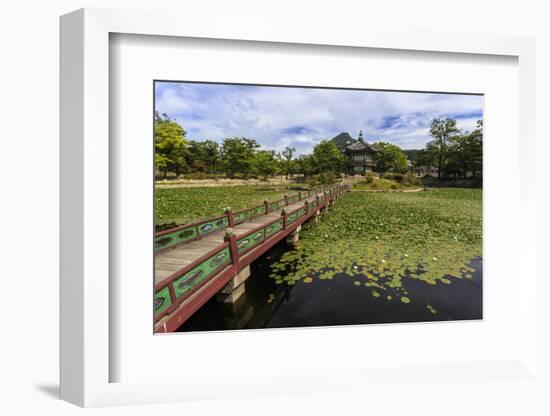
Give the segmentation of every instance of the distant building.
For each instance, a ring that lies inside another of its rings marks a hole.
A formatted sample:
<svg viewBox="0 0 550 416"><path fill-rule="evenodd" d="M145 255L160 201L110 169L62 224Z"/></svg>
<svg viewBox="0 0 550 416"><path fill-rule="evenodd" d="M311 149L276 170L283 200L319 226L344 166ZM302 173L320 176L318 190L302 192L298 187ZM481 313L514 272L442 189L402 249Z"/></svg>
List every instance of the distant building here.
<svg viewBox="0 0 550 416"><path fill-rule="evenodd" d="M414 168L414 172L415 172L417 176L426 177L434 177L438 175L438 168L434 166L430 165L421 165L423 166L418 166Z"/></svg>
<svg viewBox="0 0 550 416"><path fill-rule="evenodd" d="M364 139L362 131L360 131L358 138L354 139L347 133L342 133L335 137L333 140L337 142L338 147L346 154L348 160L347 173L351 175L362 175L367 172L371 172L375 170L378 162L378 158L379 150L374 146L367 143ZM342 143L342 139L347 138L346 143Z"/></svg>

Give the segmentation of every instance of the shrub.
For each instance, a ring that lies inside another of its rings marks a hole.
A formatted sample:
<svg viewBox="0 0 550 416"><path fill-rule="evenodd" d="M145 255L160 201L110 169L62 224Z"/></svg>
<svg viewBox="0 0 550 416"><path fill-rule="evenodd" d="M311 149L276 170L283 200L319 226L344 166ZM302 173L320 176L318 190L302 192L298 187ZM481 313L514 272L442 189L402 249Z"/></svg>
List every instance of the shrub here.
<svg viewBox="0 0 550 416"><path fill-rule="evenodd" d="M331 171L326 171L328 172L323 172L319 174L315 175L308 176L307 180L306 181L308 184L313 186L321 184L332 184L336 181L336 177L337 178L335 173Z"/></svg>
<svg viewBox="0 0 550 416"><path fill-rule="evenodd" d="M193 173L188 173L184 175L184 178L187 179L209 179L214 178L214 175L204 172L191 172Z"/></svg>
<svg viewBox="0 0 550 416"><path fill-rule="evenodd" d="M374 179L374 175L372 173L368 173L365 175L365 179L366 183L372 183Z"/></svg>
<svg viewBox="0 0 550 416"><path fill-rule="evenodd" d="M422 182L421 179L412 173L408 173L404 175L403 174L401 180L401 184L402 184L406 186L422 186Z"/></svg>
<svg viewBox="0 0 550 416"><path fill-rule="evenodd" d="M390 172L387 172L383 174L382 177L384 179L392 180L394 176L394 174Z"/></svg>
<svg viewBox="0 0 550 416"><path fill-rule="evenodd" d="M398 189L398 185L394 183L395 184L393 184L389 187L393 190L394 190Z"/></svg>

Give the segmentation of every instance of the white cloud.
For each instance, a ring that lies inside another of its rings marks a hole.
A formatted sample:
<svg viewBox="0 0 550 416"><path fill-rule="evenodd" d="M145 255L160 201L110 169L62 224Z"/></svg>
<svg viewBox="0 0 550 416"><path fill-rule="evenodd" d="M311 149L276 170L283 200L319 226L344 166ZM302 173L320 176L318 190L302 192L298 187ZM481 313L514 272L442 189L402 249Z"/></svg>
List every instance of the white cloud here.
<svg viewBox="0 0 550 416"><path fill-rule="evenodd" d="M368 141L385 140L406 148L421 148L430 138L428 134L431 118L448 116L456 118L459 128L472 130L482 111L482 97L469 95L390 92L302 88L266 87L235 85L178 83L157 83L156 100L156 109L176 119L188 132L189 137L196 140L214 139L221 142L226 137L242 136L256 139L261 145L269 149L280 150L287 146L295 147L299 153L307 153L321 140L330 138L344 130L356 137L361 128Z"/></svg>

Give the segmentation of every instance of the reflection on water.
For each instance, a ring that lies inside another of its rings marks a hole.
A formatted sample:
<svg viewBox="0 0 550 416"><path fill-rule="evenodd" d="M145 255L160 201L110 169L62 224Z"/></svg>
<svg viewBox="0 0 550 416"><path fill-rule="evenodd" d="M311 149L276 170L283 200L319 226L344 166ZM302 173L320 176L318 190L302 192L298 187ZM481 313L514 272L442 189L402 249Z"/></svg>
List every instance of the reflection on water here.
<svg viewBox="0 0 550 416"><path fill-rule="evenodd" d="M270 328L357 324L411 322L482 319L482 262L480 258L473 259L469 265L475 269L471 279L461 279L451 278L452 284L448 285L440 283L434 286L415 279L403 279L404 288L412 302L405 304L389 290L384 291L379 298L372 297L370 288L353 286L354 278L344 275L337 275L331 280L314 279L310 284L300 281L292 286L275 284L274 280L268 277L270 273L269 265L278 258L288 249L283 241L251 265L251 277L246 282L246 292L235 305L223 305L212 299L181 327L179 331L196 331L253 328ZM389 294L391 300L386 299Z"/></svg>

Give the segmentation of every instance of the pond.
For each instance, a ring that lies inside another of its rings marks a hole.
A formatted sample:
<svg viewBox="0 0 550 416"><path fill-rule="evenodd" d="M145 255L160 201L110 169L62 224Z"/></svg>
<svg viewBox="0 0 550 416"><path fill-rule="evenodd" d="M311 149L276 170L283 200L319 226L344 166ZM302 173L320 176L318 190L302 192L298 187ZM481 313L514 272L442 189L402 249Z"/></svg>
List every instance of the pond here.
<svg viewBox="0 0 550 416"><path fill-rule="evenodd" d="M416 194L376 194L348 193L324 216L319 224L310 223L303 226L297 247L288 247L283 241L252 264L245 294L235 305L222 305L213 298L181 327L180 331L222 330L246 328L268 328L334 325L482 319L482 269L481 190L438 190Z"/></svg>
<svg viewBox="0 0 550 416"><path fill-rule="evenodd" d="M224 305L212 299L207 303L178 330L182 332L193 331L295 327L356 324L438 321L451 320L470 320L482 318L482 262L480 258L473 259L469 264L474 270L471 279L455 279L451 285L443 284L429 285L414 279L405 279L404 286L411 301L408 305L400 301L397 294L386 294L377 298L368 293L368 287L357 287L353 284L355 280L346 275L336 275L333 279L325 280L317 279L310 283L300 281L293 285L278 285L269 277L270 265L288 250L285 242L278 245L252 265L251 276L246 283L246 292L235 305ZM393 296L390 301L386 296Z"/></svg>

